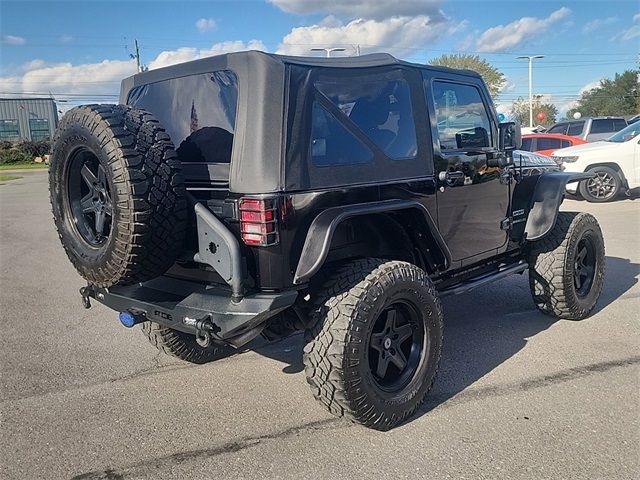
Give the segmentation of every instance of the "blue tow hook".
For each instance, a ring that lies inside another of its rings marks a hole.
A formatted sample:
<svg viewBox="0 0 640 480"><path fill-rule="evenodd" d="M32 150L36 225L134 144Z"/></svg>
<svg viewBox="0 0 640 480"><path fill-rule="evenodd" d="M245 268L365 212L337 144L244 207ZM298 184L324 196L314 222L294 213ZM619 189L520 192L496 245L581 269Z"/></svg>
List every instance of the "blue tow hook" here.
<svg viewBox="0 0 640 480"><path fill-rule="evenodd" d="M141 323L145 321L144 315L135 315L129 312L124 311L119 313L119 319L123 326L130 328L137 324Z"/></svg>

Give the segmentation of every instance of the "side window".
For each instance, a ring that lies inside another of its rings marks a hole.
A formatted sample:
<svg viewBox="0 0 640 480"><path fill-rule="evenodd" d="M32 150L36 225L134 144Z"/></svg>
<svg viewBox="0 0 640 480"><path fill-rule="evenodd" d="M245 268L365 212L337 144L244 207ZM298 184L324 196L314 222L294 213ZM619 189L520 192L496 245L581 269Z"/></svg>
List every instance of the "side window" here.
<svg viewBox="0 0 640 480"><path fill-rule="evenodd" d="M522 141L522 147L521 149L525 151L534 151L532 150L533 146L533 138L529 138L531 137L527 138L523 138Z"/></svg>
<svg viewBox="0 0 640 480"><path fill-rule="evenodd" d="M313 164L320 167L349 165L369 163L373 157L373 152L351 133L332 115L323 108L318 102L314 102L312 109L312 124L310 152Z"/></svg>
<svg viewBox="0 0 640 480"><path fill-rule="evenodd" d="M562 140L561 143L561 148L566 148L571 146L571 142L570 142L567 140Z"/></svg>
<svg viewBox="0 0 640 480"><path fill-rule="evenodd" d="M592 123L591 130L591 134L609 133L613 133L615 131L613 121L612 119L594 119Z"/></svg>
<svg viewBox="0 0 640 480"><path fill-rule="evenodd" d="M621 119L614 119L614 123L613 128L614 126L614 131L618 131L621 130L627 126L627 124L625 120Z"/></svg>
<svg viewBox="0 0 640 480"><path fill-rule="evenodd" d="M561 140L552 138L547 138L539 137L537 140L537 150L542 150L557 149L561 148Z"/></svg>
<svg viewBox="0 0 640 480"><path fill-rule="evenodd" d="M584 127L584 121L580 121L582 122L571 122L568 129L566 134L570 136L578 136L582 134Z"/></svg>
<svg viewBox="0 0 640 480"><path fill-rule="evenodd" d="M568 124L566 123L563 123L552 126L546 133L560 134L564 134L566 133Z"/></svg>
<svg viewBox="0 0 640 480"><path fill-rule="evenodd" d="M46 139L50 137L50 131L48 119L29 119L29 126L32 140L37 141Z"/></svg>
<svg viewBox="0 0 640 480"><path fill-rule="evenodd" d="M7 120L0 120L0 140L18 140L20 137L18 121L13 119L9 119Z"/></svg>
<svg viewBox="0 0 640 480"><path fill-rule="evenodd" d="M436 111L438 140L442 151L489 147L491 146L491 128L488 114L479 91L475 86L434 81L432 92Z"/></svg>
<svg viewBox="0 0 640 480"><path fill-rule="evenodd" d="M416 158L417 152L416 133L412 109L409 86L398 71L380 75L369 75L365 77L333 78L322 78L314 83L315 88L327 98L373 142L389 157L396 160ZM328 151L332 151L331 145L327 145ZM332 142L330 137L325 141Z"/></svg>

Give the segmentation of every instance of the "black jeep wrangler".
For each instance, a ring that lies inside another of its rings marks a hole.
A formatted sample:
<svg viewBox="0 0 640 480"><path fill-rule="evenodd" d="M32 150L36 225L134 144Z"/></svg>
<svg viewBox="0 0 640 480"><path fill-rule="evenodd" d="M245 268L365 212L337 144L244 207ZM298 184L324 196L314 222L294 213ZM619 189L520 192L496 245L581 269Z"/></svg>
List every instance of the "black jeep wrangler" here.
<svg viewBox="0 0 640 480"><path fill-rule="evenodd" d="M376 429L389 429L411 416L423 401L436 376L443 340L442 297L464 293L481 285L528 270L533 300L541 312L576 321L589 315L601 292L604 274L604 241L596 218L584 213L558 212L567 182L583 180L588 174L562 173L552 161L514 153L521 143L518 125L499 122L486 86L476 73L402 62L386 54L334 59L286 57L255 52L225 54L135 75L122 81L120 105L91 105L74 108L63 117L55 137L50 169L50 195L57 229L67 255L88 283L80 292L87 309L91 298L117 311L124 326L142 325L142 330L156 347L188 362L202 363L220 358L261 334L273 340L304 329L308 341L303 352L307 378L315 397L331 412Z"/></svg>

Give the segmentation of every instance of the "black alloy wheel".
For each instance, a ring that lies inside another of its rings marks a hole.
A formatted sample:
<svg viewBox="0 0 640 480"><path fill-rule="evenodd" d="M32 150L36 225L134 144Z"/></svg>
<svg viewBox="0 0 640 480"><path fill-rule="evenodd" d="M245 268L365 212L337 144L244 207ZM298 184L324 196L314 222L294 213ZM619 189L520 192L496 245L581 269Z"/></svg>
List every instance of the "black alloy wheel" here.
<svg viewBox="0 0 640 480"><path fill-rule="evenodd" d="M425 343L424 329L421 318L416 306L408 300L394 302L376 319L369 343L369 364L374 379L381 389L388 392L394 392L402 390L410 381L418 368L422 355L423 350L429 348Z"/></svg>
<svg viewBox="0 0 640 480"><path fill-rule="evenodd" d="M111 190L104 167L93 153L87 149L80 148L73 154L69 163L68 178L68 203L73 223L81 236L91 247L99 247L105 244L109 238L112 230L113 204Z"/></svg>
<svg viewBox="0 0 640 480"><path fill-rule="evenodd" d="M596 268L596 257L595 248L592 241L589 237L583 237L579 242L576 251L576 256L574 264L574 283L576 294L580 297L584 297L589 294L595 274Z"/></svg>

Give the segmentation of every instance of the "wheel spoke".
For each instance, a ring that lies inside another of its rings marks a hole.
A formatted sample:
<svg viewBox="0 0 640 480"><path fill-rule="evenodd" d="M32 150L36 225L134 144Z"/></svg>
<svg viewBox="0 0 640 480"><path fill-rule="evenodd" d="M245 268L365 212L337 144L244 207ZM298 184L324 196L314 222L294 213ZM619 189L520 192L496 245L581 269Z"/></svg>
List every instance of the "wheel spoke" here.
<svg viewBox="0 0 640 480"><path fill-rule="evenodd" d="M580 270L576 270L575 274L574 275L574 285L576 289L576 290L580 290L582 283Z"/></svg>
<svg viewBox="0 0 640 480"><path fill-rule="evenodd" d="M395 328L396 315L397 313L395 309L391 309L387 311L385 326L385 331L394 330Z"/></svg>
<svg viewBox="0 0 640 480"><path fill-rule="evenodd" d="M94 212L95 208L94 209L93 196L93 192L90 191L89 193L82 198L80 203L81 205L82 211L83 213L87 213Z"/></svg>
<svg viewBox="0 0 640 480"><path fill-rule="evenodd" d="M388 354L384 355L381 351L378 357L378 361L376 371L376 375L382 380L385 376L388 368L389 362L389 358L390 358Z"/></svg>
<svg viewBox="0 0 640 480"><path fill-rule="evenodd" d="M405 367L407 363L406 359L404 355L400 349L396 349L393 354L388 357L390 361L394 363L399 370L402 371Z"/></svg>
<svg viewBox="0 0 640 480"><path fill-rule="evenodd" d="M105 193L105 197L104 208L105 214L112 218L113 215L113 207L111 199L109 195Z"/></svg>
<svg viewBox="0 0 640 480"><path fill-rule="evenodd" d="M582 248L578 253L577 256L577 262L580 264L578 265L582 265L584 264L584 260L587 254L587 248L584 244Z"/></svg>
<svg viewBox="0 0 640 480"><path fill-rule="evenodd" d="M87 164L84 164L84 165L81 170L81 175L84 181L88 187L92 190L97 182L97 179L94 173L92 172Z"/></svg>
<svg viewBox="0 0 640 480"><path fill-rule="evenodd" d="M408 338L412 337L413 333L413 329L410 324L406 324L397 328L396 328L394 334L398 336L396 342L397 346L401 344Z"/></svg>
<svg viewBox="0 0 640 480"><path fill-rule="evenodd" d="M371 347L381 353L384 351L383 343L384 341L385 335L383 331L382 333L372 334L371 337Z"/></svg>
<svg viewBox="0 0 640 480"><path fill-rule="evenodd" d="M95 214L95 231L97 236L99 237L103 236L103 232L105 227L106 214L105 216L104 210L100 209Z"/></svg>
<svg viewBox="0 0 640 480"><path fill-rule="evenodd" d="M98 174L97 181L99 185L106 189L106 176L104 168L101 163L98 166Z"/></svg>

